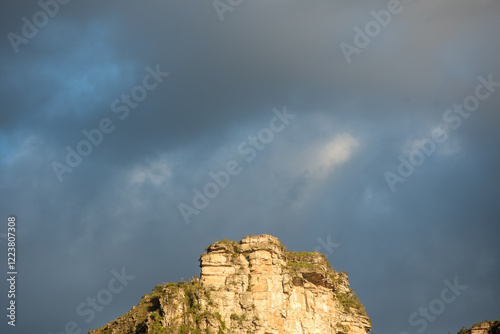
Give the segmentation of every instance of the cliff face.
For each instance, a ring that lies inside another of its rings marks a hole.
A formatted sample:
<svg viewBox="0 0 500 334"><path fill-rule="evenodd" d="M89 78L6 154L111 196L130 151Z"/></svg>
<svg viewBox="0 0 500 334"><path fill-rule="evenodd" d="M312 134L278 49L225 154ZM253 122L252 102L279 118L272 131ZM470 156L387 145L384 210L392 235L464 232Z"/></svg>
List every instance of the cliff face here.
<svg viewBox="0 0 500 334"><path fill-rule="evenodd" d="M347 274L335 272L324 255L316 252L310 253L300 253L287 251L276 237L266 235L244 237L239 243L227 240L216 242L207 247L207 253L200 256L201 274L200 279L194 279L189 282L171 283L156 286L151 295L144 296L139 305L120 318L91 333L235 333L241 334L322 333L367 334L371 327L371 323L357 297L349 287Z"/></svg>
<svg viewBox="0 0 500 334"><path fill-rule="evenodd" d="M500 318L499 320L493 321L485 321L474 325L470 328L462 328L459 332L458 334L500 334Z"/></svg>

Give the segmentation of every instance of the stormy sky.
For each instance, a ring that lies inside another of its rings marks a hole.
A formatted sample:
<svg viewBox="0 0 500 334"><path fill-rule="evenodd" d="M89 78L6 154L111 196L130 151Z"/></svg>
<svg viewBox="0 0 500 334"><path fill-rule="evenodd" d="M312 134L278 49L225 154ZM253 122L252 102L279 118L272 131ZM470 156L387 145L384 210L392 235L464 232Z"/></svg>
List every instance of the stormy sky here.
<svg viewBox="0 0 500 334"><path fill-rule="evenodd" d="M225 238L237 240L250 233L275 235L292 250L325 252L335 270L348 272L352 288L357 291L373 323L374 333L448 333L483 320L500 318L500 207L498 198L500 161L500 2L495 0L385 1L307 1L285 0L253 1L126 0L92 1L19 0L2 3L0 57L0 240L2 277L7 277L7 218L14 215L17 227L16 327L7 324L7 280L1 280L1 333L86 333L124 314L158 283L187 279L199 273L198 257L211 242ZM103 303L93 310L86 301L97 297Z"/></svg>

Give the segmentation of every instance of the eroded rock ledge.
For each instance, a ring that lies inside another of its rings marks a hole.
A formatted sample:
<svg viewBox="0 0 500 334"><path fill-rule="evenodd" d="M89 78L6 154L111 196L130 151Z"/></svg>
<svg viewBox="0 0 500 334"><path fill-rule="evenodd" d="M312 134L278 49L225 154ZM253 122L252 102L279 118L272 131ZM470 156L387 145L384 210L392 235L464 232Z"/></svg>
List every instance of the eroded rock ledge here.
<svg viewBox="0 0 500 334"><path fill-rule="evenodd" d="M275 237L263 234L258 236L246 236L239 242L224 240L216 242L206 248L206 253L200 256L201 276L188 282L172 283L157 285L152 294L144 296L139 305L115 321L90 333L240 333L249 334L316 333L326 334L330 333L363 334L370 332L371 324L359 299L349 287L347 274L335 272L323 254L316 252L297 252L287 251L280 241Z"/></svg>
<svg viewBox="0 0 500 334"><path fill-rule="evenodd" d="M471 328L467 328L463 327L458 333L459 334L500 334L500 318L499 320L491 321L486 320L486 321L479 323L474 324Z"/></svg>

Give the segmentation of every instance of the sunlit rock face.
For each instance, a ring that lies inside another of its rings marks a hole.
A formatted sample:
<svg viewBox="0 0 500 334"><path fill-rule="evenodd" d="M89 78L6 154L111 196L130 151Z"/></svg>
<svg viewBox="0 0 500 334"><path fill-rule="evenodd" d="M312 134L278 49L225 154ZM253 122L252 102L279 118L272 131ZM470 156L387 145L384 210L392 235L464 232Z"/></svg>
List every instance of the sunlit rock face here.
<svg viewBox="0 0 500 334"><path fill-rule="evenodd" d="M500 334L500 318L499 320L493 321L486 321L479 323L474 324L471 328L462 328L459 333L460 334Z"/></svg>
<svg viewBox="0 0 500 334"><path fill-rule="evenodd" d="M324 334L330 333L367 334L371 327L371 323L357 297L349 287L347 274L334 271L323 254L316 252L311 253L286 251L281 242L275 236L265 235L244 237L240 242L224 240L212 244L206 248L207 252L200 257L201 275L189 282L171 283L157 286L151 295L144 296L140 304L125 315L115 321L91 333L178 333L182 330L186 333L234 333L249 334L313 333Z"/></svg>

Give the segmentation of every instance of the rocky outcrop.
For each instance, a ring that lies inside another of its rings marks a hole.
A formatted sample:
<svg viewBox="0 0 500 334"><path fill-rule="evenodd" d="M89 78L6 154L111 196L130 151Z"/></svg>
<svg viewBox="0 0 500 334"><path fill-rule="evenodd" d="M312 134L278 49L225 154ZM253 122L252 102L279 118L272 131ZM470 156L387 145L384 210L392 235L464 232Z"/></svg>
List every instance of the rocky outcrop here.
<svg viewBox="0 0 500 334"><path fill-rule="evenodd" d="M157 285L152 294L144 296L139 305L120 318L91 333L234 333L276 334L287 333L311 333L326 334L330 333L365 334L369 332L371 324L359 299L349 287L347 274L334 271L325 256L317 252L308 253L287 251L278 239L270 235L246 236L239 242L224 240L211 244L200 257L201 275L187 282L171 283L164 285Z"/></svg>
<svg viewBox="0 0 500 334"><path fill-rule="evenodd" d="M492 321L488 321L488 320L483 322L474 324L471 328L463 328L457 333L460 334L500 334L500 320Z"/></svg>

